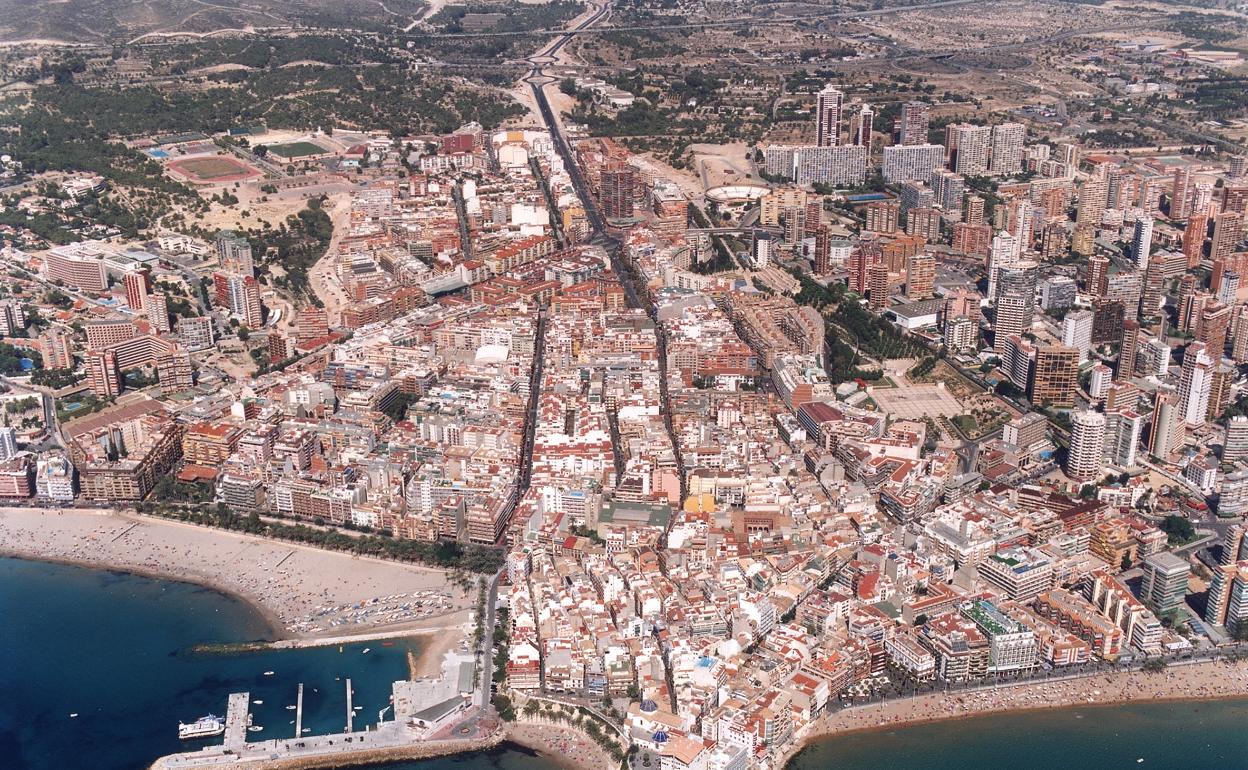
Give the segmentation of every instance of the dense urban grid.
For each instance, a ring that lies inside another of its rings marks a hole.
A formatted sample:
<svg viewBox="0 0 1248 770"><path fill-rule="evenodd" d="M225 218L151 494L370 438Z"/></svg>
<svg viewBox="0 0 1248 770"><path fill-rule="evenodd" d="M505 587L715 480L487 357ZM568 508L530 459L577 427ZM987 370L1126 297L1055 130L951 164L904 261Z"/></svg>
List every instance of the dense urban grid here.
<svg viewBox="0 0 1248 770"><path fill-rule="evenodd" d="M324 121L275 127L246 112L218 131L167 121L157 133L115 132L97 164L64 158L46 88L78 95L134 72L164 80L160 55L117 48L109 63L8 58L5 71L29 83L0 157L0 403L0 496L9 506L109 508L452 570L481 588L471 646L479 682L427 709L403 711L421 740L480 719L574 721L613 762L675 770L780 768L829 714L865 701L1102 672L1158 671L1178 661L1234 654L1248 637L1248 164L1243 109L1186 118L1160 105L1219 100L1209 88L1243 70L1239 52L1112 36L1069 55L1094 95L982 110L983 93L935 95L919 75L870 77L836 63L913 61L915 50L862 35L838 42L823 26L809 68L774 82L692 70L674 80L655 67L612 68L621 50L679 45L624 25L644 18L607 5L556 4L544 35L497 43L511 95L480 79L451 85L488 102L475 105L421 81L467 122L452 130L387 112L384 125ZM408 44L439 32L471 52L509 24L488 7L451 7L406 29ZM428 63L431 72L453 72L457 48ZM901 17L854 23L867 30L904 27ZM917 6L914 29L948 11ZM361 33L351 52L388 43Z"/></svg>

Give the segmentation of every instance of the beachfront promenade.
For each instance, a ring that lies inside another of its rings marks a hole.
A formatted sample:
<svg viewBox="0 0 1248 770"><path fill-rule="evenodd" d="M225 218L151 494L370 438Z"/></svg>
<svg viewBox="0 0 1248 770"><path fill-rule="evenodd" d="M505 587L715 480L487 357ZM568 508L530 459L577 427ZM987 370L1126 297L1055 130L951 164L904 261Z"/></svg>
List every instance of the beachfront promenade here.
<svg viewBox="0 0 1248 770"><path fill-rule="evenodd" d="M1158 656L1141 656L1128 663L1112 663L1101 660L1095 660L1078 667L1038 669L961 682L933 681L921 684L898 682L888 689L877 690L870 695L849 696L842 695L842 708L851 708L941 692L948 694L1006 689L1021 686L1076 681L1101 676L1115 676L1144 671L1148 660L1165 661L1168 670L1205 663L1222 662L1235 662L1248 657L1248 642L1193 652L1179 652Z"/></svg>
<svg viewBox="0 0 1248 770"><path fill-rule="evenodd" d="M796 734L793 741L780 751L771 767L781 769L812 740L818 737L886 727L962 718L993 713L1126 703L1136 701L1194 700L1248 696L1248 661L1244 657L1248 648L1241 646L1186 657L1170 656L1165 670L1148 672L1141 661L1128 666L1092 665L1076 672L1049 671L1010 680L984 681L955 685L901 686L901 695L876 694L829 705L823 714Z"/></svg>

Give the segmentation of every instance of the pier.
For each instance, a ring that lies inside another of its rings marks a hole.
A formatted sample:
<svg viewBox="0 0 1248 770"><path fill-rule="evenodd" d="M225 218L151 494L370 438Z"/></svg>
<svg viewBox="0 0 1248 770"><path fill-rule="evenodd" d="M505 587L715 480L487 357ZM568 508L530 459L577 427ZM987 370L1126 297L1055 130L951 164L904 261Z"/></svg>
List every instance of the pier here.
<svg viewBox="0 0 1248 770"><path fill-rule="evenodd" d="M247 729L250 721L249 692L232 693L229 697L225 724L224 745L227 749L236 750L241 749L246 742Z"/></svg>
<svg viewBox="0 0 1248 770"><path fill-rule="evenodd" d="M304 686L302 682L298 684L296 708L295 731L295 737L298 738L302 733L302 720L303 698L303 692Z"/></svg>
<svg viewBox="0 0 1248 770"><path fill-rule="evenodd" d="M353 731L353 710L352 695L351 678L346 678L346 727L345 731L349 733Z"/></svg>

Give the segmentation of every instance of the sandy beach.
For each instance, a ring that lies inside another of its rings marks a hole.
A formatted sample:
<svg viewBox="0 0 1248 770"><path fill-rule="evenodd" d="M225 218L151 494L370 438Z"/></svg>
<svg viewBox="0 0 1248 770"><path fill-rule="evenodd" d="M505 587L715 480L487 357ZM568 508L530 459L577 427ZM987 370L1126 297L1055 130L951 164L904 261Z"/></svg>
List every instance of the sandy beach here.
<svg viewBox="0 0 1248 770"><path fill-rule="evenodd" d="M426 678L435 679L441 677L444 672L444 663L448 652L457 646L464 636L460 634L436 632L420 634L421 646L420 656L413 667L412 678Z"/></svg>
<svg viewBox="0 0 1248 770"><path fill-rule="evenodd" d="M966 718L984 714L1142 701L1191 700L1248 697L1248 663L1206 662L1182 666L1174 665L1159 673L1136 672L1107 674L1060 682L1040 682L950 694L936 693L835 711L808 726L774 766L783 769L792 757L816 738L858 731L893 728L910 724Z"/></svg>
<svg viewBox="0 0 1248 770"><path fill-rule="evenodd" d="M522 720L508 724L506 728L507 740L538 752L541 756L564 767L574 770L601 770L618 766L619 762L608 755L600 746L579 730L564 724L526 716Z"/></svg>
<svg viewBox="0 0 1248 770"><path fill-rule="evenodd" d="M94 511L0 508L0 554L126 571L202 584L245 599L266 616L276 636L291 639L336 639L420 631L437 632L430 647L435 666L445 650L440 640L459 640L474 602L460 588L450 585L444 571L339 553L182 523L101 510Z"/></svg>

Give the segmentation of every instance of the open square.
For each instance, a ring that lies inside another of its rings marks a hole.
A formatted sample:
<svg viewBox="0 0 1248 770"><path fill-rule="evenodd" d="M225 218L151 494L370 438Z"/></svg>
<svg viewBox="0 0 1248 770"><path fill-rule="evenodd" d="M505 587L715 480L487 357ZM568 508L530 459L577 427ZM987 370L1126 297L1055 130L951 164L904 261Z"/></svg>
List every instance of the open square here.
<svg viewBox="0 0 1248 770"><path fill-rule="evenodd" d="M876 389L872 391L871 396L881 409L897 418L919 420L925 417L951 417L964 411L964 406L945 389L933 384L912 384L904 387L889 389Z"/></svg>

